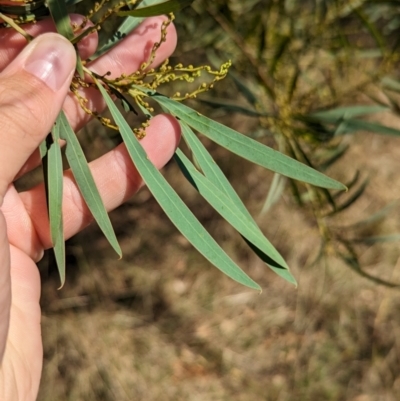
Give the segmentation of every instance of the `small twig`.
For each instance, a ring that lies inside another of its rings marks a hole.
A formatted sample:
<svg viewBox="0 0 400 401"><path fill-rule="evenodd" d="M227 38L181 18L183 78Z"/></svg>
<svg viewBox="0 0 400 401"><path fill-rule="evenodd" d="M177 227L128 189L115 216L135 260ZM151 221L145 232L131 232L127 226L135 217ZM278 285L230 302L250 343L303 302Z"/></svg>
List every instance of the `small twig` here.
<svg viewBox="0 0 400 401"><path fill-rule="evenodd" d="M15 23L13 19L1 13L0 14L0 18L8 24L25 38L28 43L34 39L33 36L30 35L23 29L17 24Z"/></svg>

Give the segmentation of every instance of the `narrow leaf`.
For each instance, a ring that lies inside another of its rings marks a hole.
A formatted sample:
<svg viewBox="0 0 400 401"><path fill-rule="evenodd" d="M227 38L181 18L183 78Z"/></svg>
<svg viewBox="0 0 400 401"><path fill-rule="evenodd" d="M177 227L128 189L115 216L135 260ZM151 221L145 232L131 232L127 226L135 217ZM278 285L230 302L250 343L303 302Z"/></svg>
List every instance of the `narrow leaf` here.
<svg viewBox="0 0 400 401"><path fill-rule="evenodd" d="M269 266L269 268L282 278L297 287L297 282L292 274L289 269L286 269L280 268L271 264L270 259L267 255L258 248L255 246L245 238L245 240L249 246L258 257L265 263Z"/></svg>
<svg viewBox="0 0 400 401"><path fill-rule="evenodd" d="M219 198L227 198L225 202L231 205L231 209L236 209L234 219L241 217L248 225L252 225L254 230L260 235L264 236L257 224L252 217L224 174L201 142L191 129L185 123L181 122L182 132L183 137L194 156L202 172L208 180L209 184L205 185L212 186L222 193ZM274 271L283 278L295 285L297 285L296 281L291 274L285 261L272 245L264 247L264 252L251 243L242 231L238 230L242 235L247 243L257 255L262 260ZM205 196L205 197L214 208L214 204ZM193 180L192 184L199 189ZM235 224L231 222L227 219L236 229ZM204 196L204 188L201 194ZM275 266L276 262L279 265ZM207 187L205 189L208 193Z"/></svg>
<svg viewBox="0 0 400 401"><path fill-rule="evenodd" d="M61 138L67 142L66 147L66 156L75 179L81 193L91 213L110 244L119 256L122 257L122 253L116 237L110 220L96 185L84 154L79 142L64 113L65 112L61 112L60 122L61 132Z"/></svg>
<svg viewBox="0 0 400 401"><path fill-rule="evenodd" d="M349 149L349 145L347 144L339 144L338 146L333 149L326 152L325 157L323 160L318 163L318 168L321 172L325 170L331 166L343 156L344 156L348 149Z"/></svg>
<svg viewBox="0 0 400 401"><path fill-rule="evenodd" d="M252 117L270 117L272 114L265 113L261 113L255 110L246 108L236 104L228 103L225 99L221 100L215 99L203 99L196 99L200 102L215 108L238 113Z"/></svg>
<svg viewBox="0 0 400 401"><path fill-rule="evenodd" d="M161 95L154 94L153 98L164 107L173 115L187 123L187 124L223 147L240 156L266 168L291 178L306 182L321 187L336 189L345 189L344 185L305 165L279 152L243 135L236 131L206 117L186 106Z"/></svg>
<svg viewBox="0 0 400 401"><path fill-rule="evenodd" d="M388 135L395 136L400 136L400 130L377 123L361 120L353 119L349 119L345 120L341 123L341 130L334 133L337 135L341 134L342 135L348 133L354 133L360 131L366 131L378 134Z"/></svg>
<svg viewBox="0 0 400 401"><path fill-rule="evenodd" d="M357 183L358 183L361 176L360 171L358 170L356 170L352 178L349 179L345 184L349 191L353 188L354 188ZM347 195L347 192L339 191L333 194L333 198L337 201Z"/></svg>
<svg viewBox="0 0 400 401"><path fill-rule="evenodd" d="M73 30L71 25L67 7L65 1L61 0L47 0L46 2L53 20L56 26L57 32L65 37L70 40L72 40L74 36Z"/></svg>
<svg viewBox="0 0 400 401"><path fill-rule="evenodd" d="M258 226L251 220L247 219L236 206L229 197L224 194L220 189L198 171L182 151L178 149L174 157L184 174L192 180L194 185L199 192L221 216L233 226L242 236L268 256L269 259L267 263L271 265L279 268L288 270L288 266L280 254L276 250L263 234Z"/></svg>
<svg viewBox="0 0 400 401"><path fill-rule="evenodd" d="M39 146L39 148L40 158L43 159L47 154L48 148L47 150L46 140L43 140Z"/></svg>
<svg viewBox="0 0 400 401"><path fill-rule="evenodd" d="M308 116L316 119L334 123L345 119L345 120L364 115L368 115L370 114L377 113L390 110L388 106L349 106L347 107L342 107L329 110L318 111L311 114Z"/></svg>
<svg viewBox="0 0 400 401"><path fill-rule="evenodd" d="M236 281L251 288L260 289L259 285L256 283L233 262L198 221L186 205L179 197L157 169L149 160L147 155L129 126L109 95L99 82L95 81L116 123L119 127L121 135L124 141L131 158L145 183L167 215L179 230L193 245L202 254L213 264L224 273Z"/></svg>
<svg viewBox="0 0 400 401"><path fill-rule="evenodd" d="M60 143L60 117L59 115L52 131L52 142L48 148L47 157L47 184L48 196L49 214L50 230L54 253L61 284L60 288L64 285L65 279L65 244L63 224L62 211L63 185L63 168Z"/></svg>
<svg viewBox="0 0 400 401"><path fill-rule="evenodd" d="M362 183L359 187L346 201L339 205L336 205L335 209L331 212L326 214L325 216L330 216L335 215L340 212L346 209L359 199L364 192L368 184L369 180L367 179L362 182Z"/></svg>
<svg viewBox="0 0 400 401"><path fill-rule="evenodd" d="M59 33L69 40L72 41L74 37L74 33L71 24L68 11L67 6L64 0L47 0L46 3L50 11L50 13L55 24L58 32ZM77 56L76 69L80 77L82 78L84 77L82 60L77 50Z"/></svg>
<svg viewBox="0 0 400 401"><path fill-rule="evenodd" d="M212 183L223 191L234 202L236 206L248 219L252 220L253 218L232 186L224 174L205 147L187 124L181 122L182 135L188 146L192 152L203 173Z"/></svg>
<svg viewBox="0 0 400 401"><path fill-rule="evenodd" d="M275 173L267 196L259 216L264 216L267 212L280 198L285 187L285 178L283 177L279 174Z"/></svg>

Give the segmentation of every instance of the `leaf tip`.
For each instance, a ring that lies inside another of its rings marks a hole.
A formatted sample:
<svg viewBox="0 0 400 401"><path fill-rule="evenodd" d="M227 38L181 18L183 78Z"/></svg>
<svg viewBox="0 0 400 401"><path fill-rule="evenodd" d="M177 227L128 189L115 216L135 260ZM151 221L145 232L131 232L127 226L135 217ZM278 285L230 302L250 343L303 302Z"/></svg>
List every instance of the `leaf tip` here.
<svg viewBox="0 0 400 401"><path fill-rule="evenodd" d="M60 277L60 285L57 289L57 290L61 290L63 287L65 283L65 277Z"/></svg>

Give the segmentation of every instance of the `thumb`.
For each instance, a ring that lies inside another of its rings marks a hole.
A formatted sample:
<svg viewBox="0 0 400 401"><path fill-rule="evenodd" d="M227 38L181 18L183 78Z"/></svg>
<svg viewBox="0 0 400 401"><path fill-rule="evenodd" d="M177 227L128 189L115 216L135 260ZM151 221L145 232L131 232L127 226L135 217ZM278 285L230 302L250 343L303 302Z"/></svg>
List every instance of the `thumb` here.
<svg viewBox="0 0 400 401"><path fill-rule="evenodd" d="M47 33L38 37L26 46L23 50L0 74L0 207L7 188L28 158L39 145L49 132L64 102L75 69L76 57L74 48L66 39L57 34Z"/></svg>

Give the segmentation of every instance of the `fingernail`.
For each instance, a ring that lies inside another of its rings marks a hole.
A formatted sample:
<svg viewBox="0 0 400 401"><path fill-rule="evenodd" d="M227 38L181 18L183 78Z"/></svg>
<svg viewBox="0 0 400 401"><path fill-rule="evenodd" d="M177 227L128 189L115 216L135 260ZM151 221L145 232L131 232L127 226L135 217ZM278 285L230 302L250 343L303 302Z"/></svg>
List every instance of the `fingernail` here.
<svg viewBox="0 0 400 401"><path fill-rule="evenodd" d="M27 49L29 53L23 66L24 70L30 73L39 79L54 91L58 91L71 76L75 69L76 59L75 51L72 45L66 39L59 35L50 33L41 35L29 44L34 48Z"/></svg>

